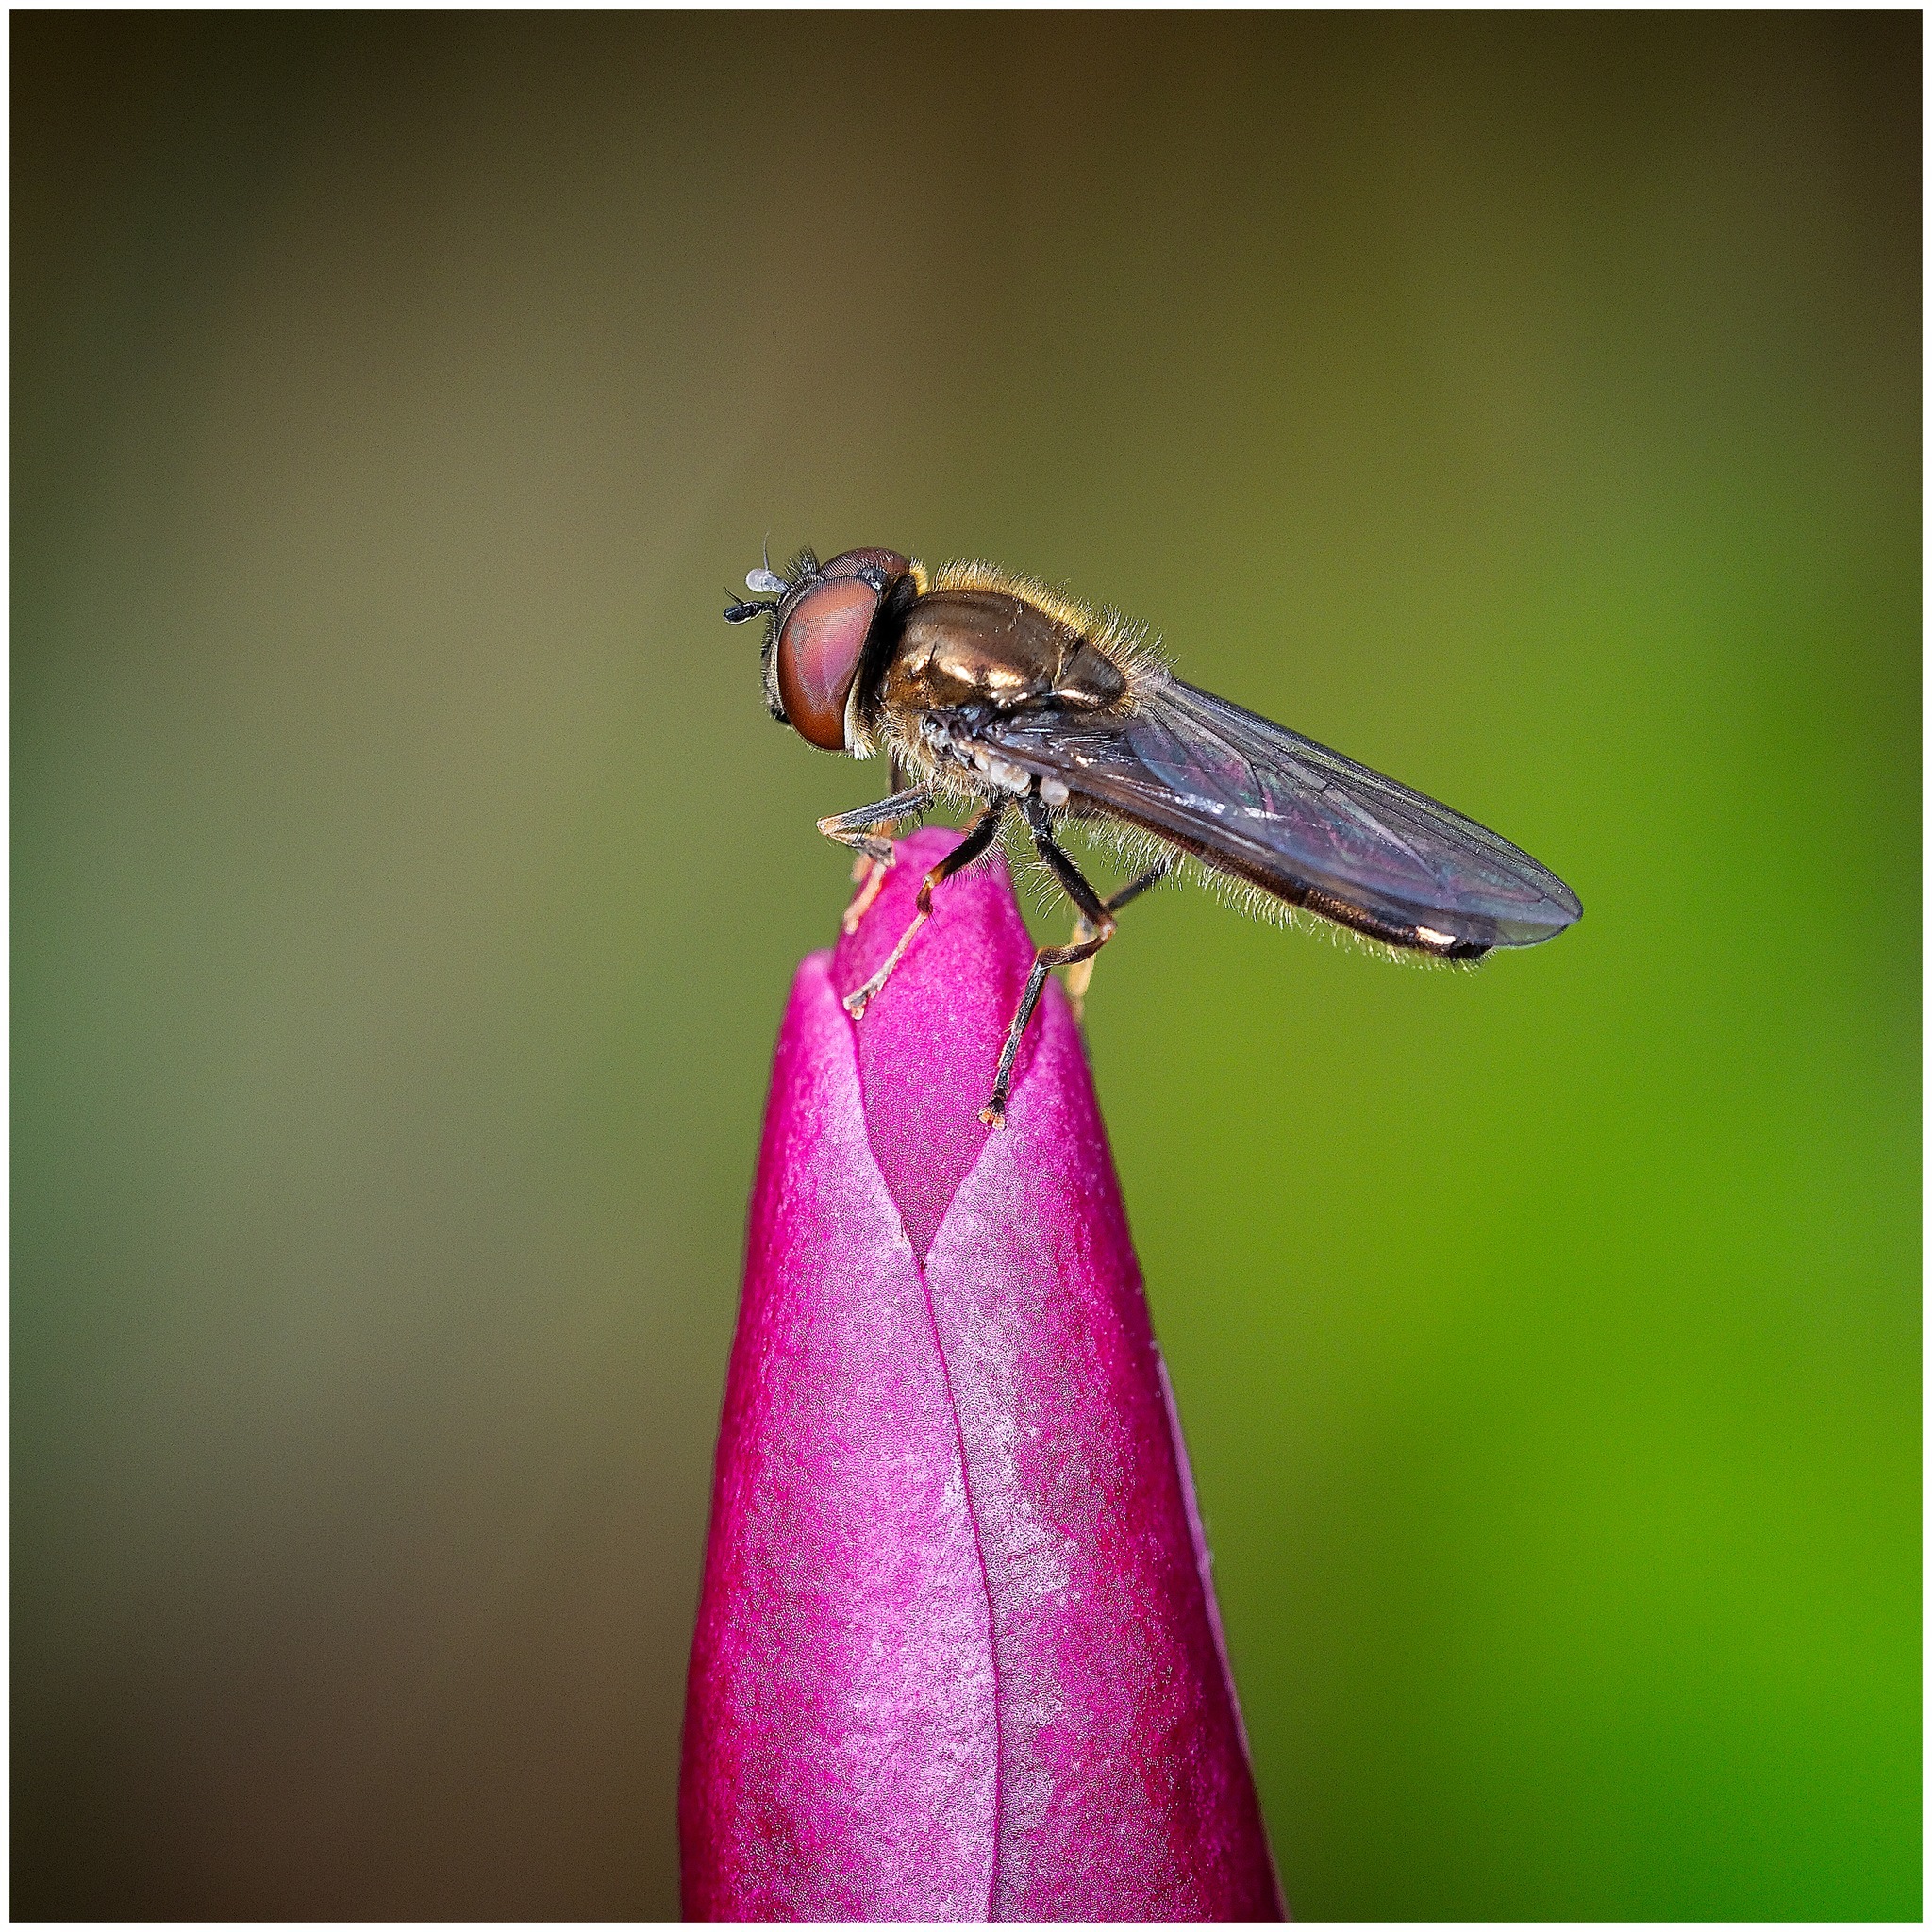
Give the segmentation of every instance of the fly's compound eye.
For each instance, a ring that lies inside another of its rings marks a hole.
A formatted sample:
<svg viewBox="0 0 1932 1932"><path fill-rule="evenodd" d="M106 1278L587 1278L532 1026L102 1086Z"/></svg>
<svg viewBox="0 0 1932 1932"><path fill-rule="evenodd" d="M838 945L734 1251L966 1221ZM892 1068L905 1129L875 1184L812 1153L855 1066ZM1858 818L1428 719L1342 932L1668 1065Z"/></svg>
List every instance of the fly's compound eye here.
<svg viewBox="0 0 1932 1932"><path fill-rule="evenodd" d="M882 593L910 570L910 561L901 554L884 548L866 548L843 552L823 566L819 574L823 579L830 580L858 577L872 584Z"/></svg>
<svg viewBox="0 0 1932 1932"><path fill-rule="evenodd" d="M882 592L867 576L856 575L823 580L806 591L785 617L777 638L777 685L786 718L809 743L831 752L846 749L845 711L862 653Z"/></svg>

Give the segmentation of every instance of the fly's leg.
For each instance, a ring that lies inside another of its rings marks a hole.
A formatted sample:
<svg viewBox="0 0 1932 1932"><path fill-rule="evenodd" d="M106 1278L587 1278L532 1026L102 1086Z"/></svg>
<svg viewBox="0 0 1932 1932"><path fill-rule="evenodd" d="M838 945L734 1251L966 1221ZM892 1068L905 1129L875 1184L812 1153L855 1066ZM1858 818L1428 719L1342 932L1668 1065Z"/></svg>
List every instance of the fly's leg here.
<svg viewBox="0 0 1932 1932"><path fill-rule="evenodd" d="M983 855L995 841L1007 808L1007 800L993 801L967 832L961 842L927 872L919 890L915 915L890 955L871 978L844 999L843 1005L855 1020L860 1018L871 1000L880 991L930 914L933 891L944 881Z"/></svg>
<svg viewBox="0 0 1932 1932"><path fill-rule="evenodd" d="M841 930L848 936L855 933L884 884L892 860L878 861L862 854L854 863L853 879L858 889L841 917Z"/></svg>
<svg viewBox="0 0 1932 1932"><path fill-rule="evenodd" d="M859 888L841 919L841 928L848 936L854 932L882 889L887 872L894 861L890 857L882 864L861 852L855 860L851 876L856 887ZM905 791L906 773L898 750L894 747L889 751L889 794L898 794Z"/></svg>
<svg viewBox="0 0 1932 1932"><path fill-rule="evenodd" d="M816 828L824 836L855 850L866 858L890 867L893 859L892 841L874 835L871 828L918 815L929 808L933 801L930 786L917 786L840 815L818 820Z"/></svg>
<svg viewBox="0 0 1932 1932"><path fill-rule="evenodd" d="M1114 914L1170 874L1178 862L1176 855L1168 854L1142 874L1102 902L1108 914ZM1069 969L1065 982L1076 1021L1083 1019L1084 998L1091 982L1094 961L1091 956ZM1090 937L1092 930L1084 916L1076 920L1073 940L1076 943Z"/></svg>
<svg viewBox="0 0 1932 1932"><path fill-rule="evenodd" d="M878 891L894 858L892 841L874 834L871 829L924 813L932 805L931 788L919 785L847 813L820 820L817 828L824 835L855 850L859 855L853 874L857 882L869 868L870 875L843 916L843 930L853 932Z"/></svg>
<svg viewBox="0 0 1932 1932"><path fill-rule="evenodd" d="M1037 849L1074 905L1081 924L1071 942L1063 947L1040 947L998 1063L991 1099L979 1117L989 1127L1004 1127L1007 1100L1019 1047L1050 970L1061 966L1075 966L1090 959L1112 937L1117 925L1108 903L1101 900L1072 860L1054 840L1050 819L1043 805L1029 796L1021 805ZM1153 880L1137 881L1117 897L1124 903Z"/></svg>
<svg viewBox="0 0 1932 1932"><path fill-rule="evenodd" d="M907 792L906 774L898 750L894 748L888 752L889 779L888 800L895 799ZM851 877L856 886L873 876L879 870L874 860L863 850L854 861ZM856 928L857 918L870 904L877 890L874 884L855 914L848 911L848 932ZM841 824L849 823L858 815L848 815L838 822ZM821 822L820 829L825 832L827 822ZM885 862L887 870L894 861L889 858ZM931 801L931 794L927 789L927 806ZM839 837L838 832L827 832L828 836Z"/></svg>

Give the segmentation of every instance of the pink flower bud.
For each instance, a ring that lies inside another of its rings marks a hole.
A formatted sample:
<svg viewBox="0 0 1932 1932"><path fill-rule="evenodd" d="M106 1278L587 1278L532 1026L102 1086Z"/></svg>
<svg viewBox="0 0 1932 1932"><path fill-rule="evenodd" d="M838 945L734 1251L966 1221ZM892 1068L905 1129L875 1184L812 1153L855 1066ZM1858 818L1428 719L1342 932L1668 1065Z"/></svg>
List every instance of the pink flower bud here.
<svg viewBox="0 0 1932 1932"><path fill-rule="evenodd" d="M1079 1035L1058 985L1050 985L1023 1046L1004 1130L978 1122L1033 950L998 860L941 885L931 920L858 1024L841 1008L910 920L918 880L958 835L915 834L856 935L801 965L779 1039L752 1208L744 1291L724 1407L708 1554L689 1686L680 1809L686 1916L714 1919L1229 1919L1282 1916L1224 1653L1187 1463Z"/></svg>

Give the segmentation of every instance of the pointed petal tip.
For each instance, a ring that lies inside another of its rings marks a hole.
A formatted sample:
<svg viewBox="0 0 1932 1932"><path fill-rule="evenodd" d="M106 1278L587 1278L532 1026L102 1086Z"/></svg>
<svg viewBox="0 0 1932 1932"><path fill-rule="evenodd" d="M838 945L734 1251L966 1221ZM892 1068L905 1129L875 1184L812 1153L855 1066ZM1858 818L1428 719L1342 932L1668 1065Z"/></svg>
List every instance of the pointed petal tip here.
<svg viewBox="0 0 1932 1932"><path fill-rule="evenodd" d="M1005 1132L977 1118L1033 950L998 860L941 886L930 921L861 1022L840 1005L904 933L922 874L958 836L932 831L901 842L901 860L852 938L801 966L781 1032L753 1207L744 1293L730 1368L688 1708L680 1809L689 1917L1024 1920L1277 1918L1283 1914L1216 1626L1204 1544L1078 1027L1055 986L1033 1020Z"/></svg>
<svg viewBox="0 0 1932 1932"><path fill-rule="evenodd" d="M999 1057L1031 967L1033 949L1003 859L996 854L941 883L932 895L932 912L854 1027L870 1141L917 1253L924 1255L961 1180L979 1158L991 1127L984 1118ZM896 862L855 931L837 940L831 968L833 985L845 999L866 984L917 918L916 898L924 874L960 841L958 832L931 827L898 841ZM1029 1074L1043 1013L1030 1025L1016 1065L1015 1092Z"/></svg>

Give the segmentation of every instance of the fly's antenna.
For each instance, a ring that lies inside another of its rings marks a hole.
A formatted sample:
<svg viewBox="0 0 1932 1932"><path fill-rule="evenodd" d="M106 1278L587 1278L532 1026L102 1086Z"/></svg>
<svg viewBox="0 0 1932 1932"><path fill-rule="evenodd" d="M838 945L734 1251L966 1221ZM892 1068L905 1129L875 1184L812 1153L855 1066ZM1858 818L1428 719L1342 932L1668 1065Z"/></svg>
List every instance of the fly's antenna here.
<svg viewBox="0 0 1932 1932"><path fill-rule="evenodd" d="M774 613L779 607L778 601L758 601L763 599L781 600L790 586L770 569L767 538L761 566L747 573L745 582L748 589L758 594L758 600L732 600L724 613L726 622L736 625L747 622L757 615Z"/></svg>

